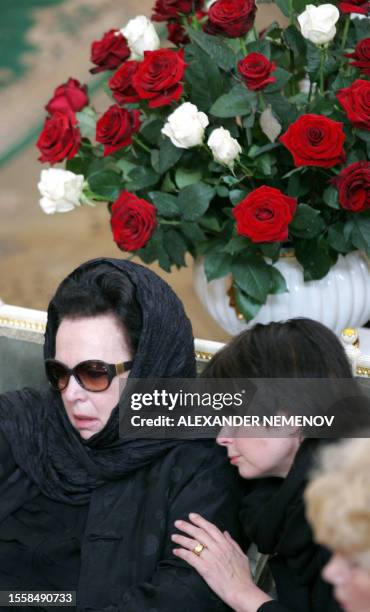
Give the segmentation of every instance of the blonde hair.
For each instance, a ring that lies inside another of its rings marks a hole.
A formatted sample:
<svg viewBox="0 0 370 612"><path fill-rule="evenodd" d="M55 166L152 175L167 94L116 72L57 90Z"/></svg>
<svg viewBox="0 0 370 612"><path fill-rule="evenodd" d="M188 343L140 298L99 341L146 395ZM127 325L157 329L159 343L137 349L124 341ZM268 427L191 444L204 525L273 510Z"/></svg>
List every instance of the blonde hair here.
<svg viewBox="0 0 370 612"><path fill-rule="evenodd" d="M370 569L370 438L358 438L345 441L326 448L321 454L318 469L312 475L312 480L305 492L306 511L307 517L313 528L316 541L336 552L353 557L366 569Z"/></svg>

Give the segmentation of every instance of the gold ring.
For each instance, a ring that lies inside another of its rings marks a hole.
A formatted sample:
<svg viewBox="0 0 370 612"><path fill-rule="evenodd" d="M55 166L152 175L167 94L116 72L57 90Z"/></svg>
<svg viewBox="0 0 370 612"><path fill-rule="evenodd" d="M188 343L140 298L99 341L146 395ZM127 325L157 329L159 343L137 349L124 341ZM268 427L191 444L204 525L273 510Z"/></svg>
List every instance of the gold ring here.
<svg viewBox="0 0 370 612"><path fill-rule="evenodd" d="M206 547L205 545L201 543L197 543L195 547L193 549L193 553L197 555L198 556L200 556L202 552Z"/></svg>

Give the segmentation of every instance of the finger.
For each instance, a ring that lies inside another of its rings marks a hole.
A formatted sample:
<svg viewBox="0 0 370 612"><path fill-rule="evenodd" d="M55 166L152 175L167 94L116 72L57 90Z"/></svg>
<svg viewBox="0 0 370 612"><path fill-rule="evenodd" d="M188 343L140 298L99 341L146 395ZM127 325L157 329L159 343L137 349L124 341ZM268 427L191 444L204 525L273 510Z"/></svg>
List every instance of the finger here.
<svg viewBox="0 0 370 612"><path fill-rule="evenodd" d="M217 545L208 533L186 521L180 520L174 522L177 529L184 532L198 542L205 545L208 548L212 549Z"/></svg>
<svg viewBox="0 0 370 612"><path fill-rule="evenodd" d="M212 523L204 518L200 515L196 513L189 513L189 517L193 524L204 530L206 532L216 541L223 541L224 537L223 533L219 530L217 526Z"/></svg>
<svg viewBox="0 0 370 612"><path fill-rule="evenodd" d="M179 534L173 534L170 539L178 545L188 550L193 551L194 549L199 543L198 541Z"/></svg>
<svg viewBox="0 0 370 612"><path fill-rule="evenodd" d="M190 565L196 569L200 575L203 575L203 569L204 571L203 563L201 557L185 549L181 548L176 548L172 550L172 551L175 556L180 558L187 562Z"/></svg>

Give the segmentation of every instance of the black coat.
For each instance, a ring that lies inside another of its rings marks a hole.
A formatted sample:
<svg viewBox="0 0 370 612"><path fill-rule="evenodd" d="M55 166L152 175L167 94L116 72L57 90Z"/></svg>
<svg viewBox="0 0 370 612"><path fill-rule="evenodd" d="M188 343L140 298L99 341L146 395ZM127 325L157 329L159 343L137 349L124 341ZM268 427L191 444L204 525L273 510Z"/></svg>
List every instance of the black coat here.
<svg viewBox="0 0 370 612"><path fill-rule="evenodd" d="M224 451L212 442L189 442L172 449L154 463L138 470L130 476L94 489L90 502L85 532L82 541L80 578L77 593L77 611L130 612L212 612L227 610L226 606L212 593L205 583L191 567L173 555L170 535L175 531L174 520L187 517L190 511L199 512L208 519L237 536L237 509L239 485L236 474L227 464ZM3 469L0 485L1 522L28 499L39 492L12 460L4 438L2 438L0 459ZM0 563L7 560L1 558L1 545L0 541Z"/></svg>
<svg viewBox="0 0 370 612"><path fill-rule="evenodd" d="M314 543L312 531L305 517L303 494L317 449L322 442L312 439L303 442L290 471L286 479L268 478L255 483L252 491L245 497L241 514L244 529L248 538L257 544L259 551L269 556L268 564L276 586L277 600L266 603L259 608L257 612L339 612L341 608L334 599L331 586L322 579L321 571L329 559L329 552Z"/></svg>

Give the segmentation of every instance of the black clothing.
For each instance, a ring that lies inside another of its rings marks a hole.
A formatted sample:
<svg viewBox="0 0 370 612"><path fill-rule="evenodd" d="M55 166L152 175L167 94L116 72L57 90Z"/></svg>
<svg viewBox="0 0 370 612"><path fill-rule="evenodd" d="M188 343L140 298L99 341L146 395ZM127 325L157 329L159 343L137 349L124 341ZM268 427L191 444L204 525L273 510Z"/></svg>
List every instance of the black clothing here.
<svg viewBox="0 0 370 612"><path fill-rule="evenodd" d="M227 610L226 606L212 593L205 583L191 567L173 555L170 535L175 532L174 521L179 518L186 519L190 511L198 512L236 537L238 494L237 474L226 464L224 450L215 446L214 442L189 441L172 449L150 465L137 470L131 475L93 489L86 524L82 526L86 513L86 506L70 506L39 495L23 504L21 499L29 495L29 480L16 468L0 486L0 501L5 484L9 515L0 524L0 590L20 589L29 590L44 589L73 590L77 584L78 611L131 612L195 612L213 612ZM63 571L70 560L74 566L67 578ZM17 473L16 486L12 491L11 481ZM80 568L77 560L81 545ZM53 529L53 519L58 521ZM24 612L30 612L30 608L24 608Z"/></svg>
<svg viewBox="0 0 370 612"><path fill-rule="evenodd" d="M289 473L285 479L277 478L267 478L253 483L253 490L245 497L241 514L242 524L247 537L257 545L259 552L270 555L268 563L276 586L278 601L269 602L261 606L257 612L339 612L341 609L334 599L331 586L321 578L321 571L329 558L328 552L314 543L311 529L305 517L303 494L307 481L307 475L312 466L315 451L322 442L318 440L308 439L302 443Z"/></svg>
<svg viewBox="0 0 370 612"><path fill-rule="evenodd" d="M71 588L77 584L77 609L81 611L96 610L108 612L186 612L191 610L215 612L226 608L191 567L173 555L170 536L174 531L174 521L195 510L236 536L238 489L237 475L227 463L225 453L211 441L187 441L138 439L125 440L118 437L118 406L114 409L105 427L87 441L81 438L68 419L59 393L54 391L25 389L19 392L8 393L0 397L0 579L7 591L13 583L26 590L39 588L44 575L53 566L51 579L59 590L67 588L66 578L54 571L57 565L63 567L71 561ZM83 265L71 275L77 275L88 266L101 275L100 265L104 263L105 275L116 269L128 276L136 288L136 296L142 310L143 325L130 377L174 377L183 378L195 376L195 361L191 326L178 299L165 282L145 268L127 261L102 259ZM59 324L53 300L48 308L48 321L45 339L45 357L54 357L56 331ZM9 556L9 532L15 545ZM59 510L61 515L57 523L54 519Z"/></svg>

